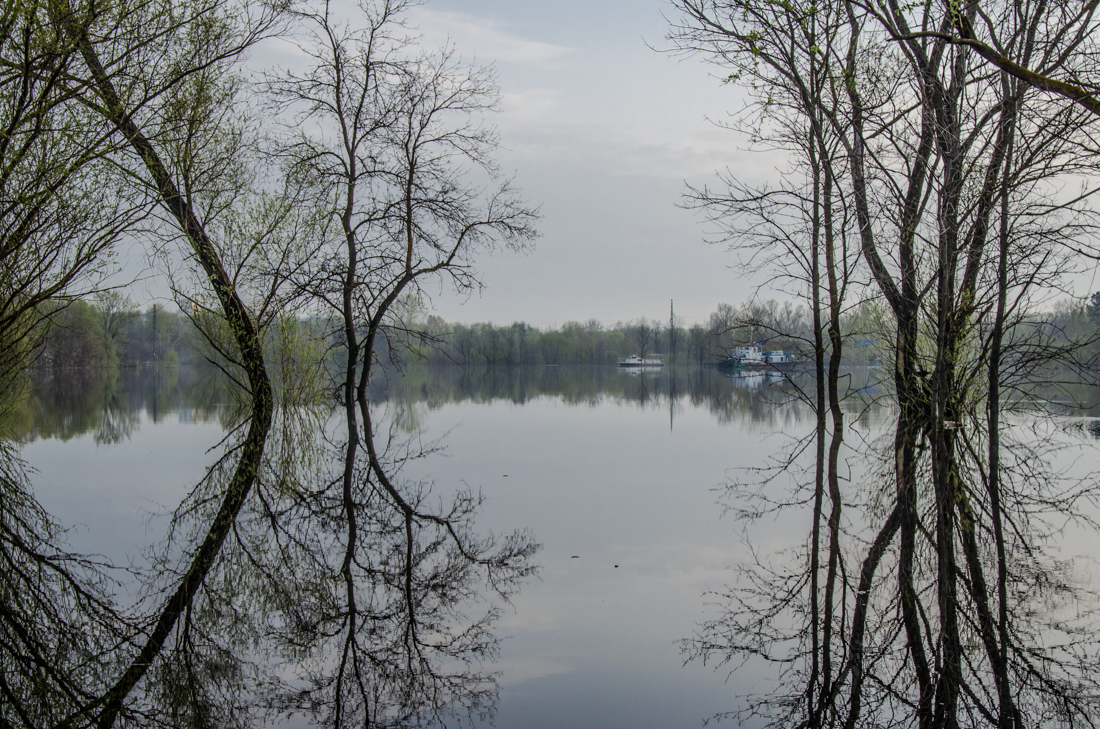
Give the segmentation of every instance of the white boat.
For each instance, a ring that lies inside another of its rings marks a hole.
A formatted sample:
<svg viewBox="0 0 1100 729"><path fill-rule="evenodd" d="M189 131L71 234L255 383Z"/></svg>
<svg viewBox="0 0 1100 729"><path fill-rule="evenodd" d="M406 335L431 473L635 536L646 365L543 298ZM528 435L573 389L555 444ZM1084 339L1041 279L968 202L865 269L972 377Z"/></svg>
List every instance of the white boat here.
<svg viewBox="0 0 1100 729"><path fill-rule="evenodd" d="M768 364L777 365L787 365L795 363L796 359L793 353L786 350L773 350L764 352L764 357Z"/></svg>
<svg viewBox="0 0 1100 729"><path fill-rule="evenodd" d="M765 354L760 346L754 344L750 345L737 347L734 352L731 358L745 365L759 365L766 362Z"/></svg>
<svg viewBox="0 0 1100 729"><path fill-rule="evenodd" d="M663 362L658 359L642 358L634 354L618 362L618 367L631 368L642 368L663 367Z"/></svg>
<svg viewBox="0 0 1100 729"><path fill-rule="evenodd" d="M728 370L787 370L793 368L797 361L794 354L786 350L774 350L764 351L758 344L736 347L727 358L716 363L717 368Z"/></svg>

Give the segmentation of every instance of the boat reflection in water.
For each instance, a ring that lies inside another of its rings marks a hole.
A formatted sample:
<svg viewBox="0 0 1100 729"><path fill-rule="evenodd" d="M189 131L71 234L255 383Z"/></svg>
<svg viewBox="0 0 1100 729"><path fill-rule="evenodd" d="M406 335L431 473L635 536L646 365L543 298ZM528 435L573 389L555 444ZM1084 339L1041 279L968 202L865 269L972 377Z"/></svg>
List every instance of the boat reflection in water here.
<svg viewBox="0 0 1100 729"><path fill-rule="evenodd" d="M719 368L735 386L746 388L757 388L784 381L788 378L782 371L776 370L744 369Z"/></svg>

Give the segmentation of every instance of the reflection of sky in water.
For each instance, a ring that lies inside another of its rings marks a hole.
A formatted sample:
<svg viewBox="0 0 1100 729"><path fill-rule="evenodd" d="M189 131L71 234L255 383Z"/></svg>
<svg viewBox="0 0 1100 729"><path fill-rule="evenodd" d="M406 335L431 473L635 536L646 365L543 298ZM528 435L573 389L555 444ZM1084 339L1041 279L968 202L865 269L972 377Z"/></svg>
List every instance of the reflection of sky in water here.
<svg viewBox="0 0 1100 729"><path fill-rule="evenodd" d="M522 396L439 397L380 408L406 427L420 426L426 439L444 437L445 452L408 465L402 475L434 479L437 493L467 485L481 489L487 502L477 523L479 532L529 529L540 544L541 578L528 583L505 611L496 633L506 637L497 664L503 689L495 725L501 729L552 727L690 728L718 712L736 709L740 693L768 691L768 680L750 663L727 681L727 669L684 662L677 641L691 636L703 619L716 617L718 608L704 594L734 580L728 566L747 558L739 522L723 513L716 488L738 475L738 467L763 466L796 436L810 432L807 409L761 404L758 398L722 398L742 384L716 378L709 396L693 397L684 386L674 404L671 430L665 378L644 378L654 386L639 395L621 387L625 377L612 374L598 396L567 397L545 392ZM168 511L199 478L224 430L208 416L196 420L190 404L182 402L160 413L156 425L143 409L127 441L97 445L92 431L65 442L44 438L22 445L22 455L37 471L34 481L40 501L64 523L78 525L69 539L74 549L101 553L122 566L140 557L163 533L165 520L148 517ZM804 539L809 514L795 511L751 527L753 544L763 555ZM873 411L861 418L852 413L848 489L867 489L858 455L889 420L889 413ZM1066 530L1066 553L1087 553L1095 538L1078 530ZM781 478L770 487L778 499L791 482Z"/></svg>
<svg viewBox="0 0 1100 729"><path fill-rule="evenodd" d="M45 508L63 524L74 526L68 541L75 550L102 554L119 566L125 566L144 555L145 550L163 534L165 520L156 518L169 512L202 476L211 457L207 452L223 438L225 432L217 422L195 422L189 417L176 417L180 412L159 413L155 426L151 414L143 412L129 439L116 444L100 445L95 442L94 433L88 433L64 443L50 439L40 439L22 446L22 457L38 472L32 476L36 495Z"/></svg>
<svg viewBox="0 0 1100 729"><path fill-rule="evenodd" d="M727 566L744 556L735 521L720 519L714 487L724 482L728 468L758 463L759 455L778 444L737 424L720 427L707 409L679 402L671 433L667 409L624 402L574 407L548 397L517 405L508 402L447 404L429 415L429 434L449 431L446 453L417 465L419 474L435 476L438 489L465 483L481 487L488 500L480 527L502 531L520 525L530 528L540 543L541 579L525 586L500 624L500 633L507 636L499 665L504 686L496 727L698 727L707 716L732 707L742 676L726 685L725 674L692 662L686 668L676 641L690 636L705 610L704 591L720 589L729 576Z"/></svg>

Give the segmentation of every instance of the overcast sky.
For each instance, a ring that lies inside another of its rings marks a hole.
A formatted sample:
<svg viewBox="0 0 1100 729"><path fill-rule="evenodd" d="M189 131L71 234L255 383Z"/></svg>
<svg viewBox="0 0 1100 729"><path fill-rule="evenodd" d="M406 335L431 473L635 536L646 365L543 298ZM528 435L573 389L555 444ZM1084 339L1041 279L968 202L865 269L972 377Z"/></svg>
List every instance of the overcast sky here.
<svg viewBox="0 0 1100 729"><path fill-rule="evenodd" d="M485 291L466 299L447 291L433 292L431 306L448 322L509 324L520 320L542 328L592 319L608 324L644 317L667 321L670 299L685 324L702 323L719 302L739 303L751 297L764 277L746 278L725 245L706 243L709 231L698 213L678 207L687 185L715 184L717 170L728 170L740 180L754 184L778 180L784 160L779 154L749 149L746 137L716 124L744 106L744 92L715 79L716 70L699 59L653 49L667 49L668 17L677 15L669 0L566 0L536 3L496 0L431 0L409 11L410 25L419 30L424 47L434 49L449 43L463 59L495 67L502 97L501 110L494 118L503 145L497 157L505 174L513 177L530 205L541 208L540 237L530 254L503 252L477 260ZM134 287L139 301L166 294L154 275ZM1096 269L1079 275L1078 294L1098 289ZM143 254L135 247L123 258L124 272L131 276ZM259 49L263 61L281 65L288 58L282 53ZM759 292L764 298L790 298L786 293L765 288Z"/></svg>
<svg viewBox="0 0 1100 729"><path fill-rule="evenodd" d="M500 132L499 162L533 207L541 208L540 236L530 254L502 252L477 260L485 291L468 298L433 290L431 306L448 322L509 324L521 320L540 328L593 319L609 324L644 317L668 321L670 299L685 325L704 321L720 302L738 303L752 296L755 283L742 276L725 246L704 243L707 231L698 213L678 207L686 185L714 183L716 170L728 169L745 182L776 178L781 159L768 153L747 151L744 137L714 124L744 104L739 89L721 85L702 61L652 49L668 47L666 14L674 14L667 0L560 0L549 4L495 0L430 0L410 11L409 18L429 50L450 43L462 59L495 67L502 97L501 110L492 120ZM134 244L121 256L122 276L140 278L131 289L140 303L169 298L164 280L143 266L143 247ZM281 66L294 60L280 40L256 50L250 63Z"/></svg>
<svg viewBox="0 0 1100 729"><path fill-rule="evenodd" d="M560 0L551 4L495 0L431 0L411 13L429 48L449 38L461 56L496 66L504 103L497 120L503 147L499 158L506 173L514 174L528 201L542 208L541 237L531 254L500 253L479 263L487 290L466 302L448 294L435 298L435 308L448 321L509 323L522 320L541 327L594 318L608 324L644 316L668 320L670 299L687 324L704 320L720 301L739 302L750 296L752 286L733 269L734 258L721 246L704 244L705 229L697 214L677 207L687 181L700 184L712 181L716 170L728 167L747 180L774 175L775 159L744 151L745 139L710 122L741 106L735 89L721 86L704 63L650 50L667 47L665 14L673 12L665 0Z"/></svg>

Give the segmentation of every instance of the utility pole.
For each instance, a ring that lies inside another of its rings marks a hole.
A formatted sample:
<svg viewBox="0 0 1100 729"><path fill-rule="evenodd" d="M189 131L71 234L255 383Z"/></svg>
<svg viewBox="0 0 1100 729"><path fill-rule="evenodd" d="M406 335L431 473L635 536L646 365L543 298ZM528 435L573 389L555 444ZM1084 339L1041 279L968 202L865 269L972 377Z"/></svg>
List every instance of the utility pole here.
<svg viewBox="0 0 1100 729"><path fill-rule="evenodd" d="M157 360L156 344L157 342L157 305L154 303L152 307L152 353L154 362L158 361Z"/></svg>
<svg viewBox="0 0 1100 729"><path fill-rule="evenodd" d="M675 398L675 370L674 368L676 360L676 335L674 311L672 298L670 301L669 347L670 353L669 386L669 403L670 433L673 429L673 417Z"/></svg>
<svg viewBox="0 0 1100 729"><path fill-rule="evenodd" d="M669 335L669 341L670 363L674 365L676 360L676 335L673 302L670 298L670 312Z"/></svg>
<svg viewBox="0 0 1100 729"><path fill-rule="evenodd" d="M153 420L156 424L158 420L157 393L158 364L156 348L157 339L156 336L157 310L157 306L154 302L152 309L152 323L153 339L152 343L153 367Z"/></svg>

